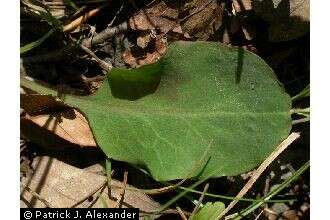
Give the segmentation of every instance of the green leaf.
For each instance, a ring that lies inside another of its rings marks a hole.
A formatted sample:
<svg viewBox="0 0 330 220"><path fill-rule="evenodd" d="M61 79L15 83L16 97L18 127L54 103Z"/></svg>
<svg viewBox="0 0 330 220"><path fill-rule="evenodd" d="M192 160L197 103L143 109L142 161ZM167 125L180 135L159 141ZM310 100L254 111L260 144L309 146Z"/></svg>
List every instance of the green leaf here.
<svg viewBox="0 0 330 220"><path fill-rule="evenodd" d="M203 178L212 174L213 177L238 174L250 170L262 162L266 157L288 134L291 128L291 119L290 115L291 99L285 92L270 67L260 58L254 54L241 49L231 48L218 43L210 42L177 42L171 44L166 53L157 63L134 69L113 69L102 86L94 95L83 97L65 96L65 102L81 110L87 117L97 142L108 157L145 167L157 181L162 181L193 177ZM192 173L191 169L200 159L208 148L208 160Z"/></svg>
<svg viewBox="0 0 330 220"><path fill-rule="evenodd" d="M214 203L208 202L200 209L192 219L193 220L217 220L218 215L225 209L225 205L221 202L216 202Z"/></svg>

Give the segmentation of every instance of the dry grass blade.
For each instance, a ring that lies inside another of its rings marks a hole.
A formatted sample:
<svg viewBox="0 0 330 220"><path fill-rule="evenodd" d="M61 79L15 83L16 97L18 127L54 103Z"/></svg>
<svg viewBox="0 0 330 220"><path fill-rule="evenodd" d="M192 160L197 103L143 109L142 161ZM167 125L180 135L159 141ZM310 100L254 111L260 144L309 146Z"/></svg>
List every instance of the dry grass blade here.
<svg viewBox="0 0 330 220"><path fill-rule="evenodd" d="M63 32L69 32L75 29L81 25L85 22L90 18L98 14L107 4L105 4L97 8L87 12L74 20L70 23L64 26L63 28Z"/></svg>
<svg viewBox="0 0 330 220"><path fill-rule="evenodd" d="M239 199L241 199L248 191L253 185L260 176L275 158L280 154L294 141L301 136L299 135L301 134L293 132L295 133L292 133L270 154L258 168L254 173L253 175L238 194L235 198L226 208L218 217L217 219L221 219L222 218L235 206Z"/></svg>
<svg viewBox="0 0 330 220"><path fill-rule="evenodd" d="M189 218L189 220L193 219L194 215L196 214L199 209L202 202L205 196L205 194L207 191L209 187L209 184L207 183L204 188L203 192L199 199L197 204L196 205L192 213Z"/></svg>

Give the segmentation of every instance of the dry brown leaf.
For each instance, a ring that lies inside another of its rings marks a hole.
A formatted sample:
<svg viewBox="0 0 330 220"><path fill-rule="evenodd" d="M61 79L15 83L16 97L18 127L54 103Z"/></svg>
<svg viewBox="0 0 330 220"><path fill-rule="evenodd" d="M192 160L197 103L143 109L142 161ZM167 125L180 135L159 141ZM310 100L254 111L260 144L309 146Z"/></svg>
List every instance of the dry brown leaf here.
<svg viewBox="0 0 330 220"><path fill-rule="evenodd" d="M132 206L140 209L140 212L151 212L156 210L160 208L160 204L151 199L150 197L141 191L140 191L136 188L130 185L127 185L126 188L124 197L123 208L127 207ZM117 199L120 199L121 193L123 187L123 183L117 180L112 179L111 182L111 196L112 196ZM117 202L115 199L111 200L107 199L108 195L107 188L102 192L101 196L106 199L109 206L109 207L113 207L115 206ZM84 170L91 172L91 168L94 172L97 170L97 172L104 170L102 166L98 164L98 165L94 165L92 166L94 167L90 168L89 167ZM99 199L93 206L93 208L102 208L103 206L102 202ZM81 206L83 207L88 205L88 203L86 203ZM96 169L96 166L100 167Z"/></svg>
<svg viewBox="0 0 330 220"><path fill-rule="evenodd" d="M171 8L163 1L160 2L155 4L151 6L150 7L140 11L140 12L129 19L129 23L130 27L134 30L146 30L159 29L162 33L166 33L171 30L176 26L178 25L177 18L178 20L178 10L173 8Z"/></svg>
<svg viewBox="0 0 330 220"><path fill-rule="evenodd" d="M105 177L82 170L69 165L57 160L57 159L44 156L42 157L35 157L32 163L33 175L23 178L21 182L21 199L29 206L35 208L41 208L45 207L45 204L39 200L32 197L30 193L24 190L26 186L39 195L54 207L61 208L70 207L85 197L91 194L105 184Z"/></svg>
<svg viewBox="0 0 330 220"><path fill-rule="evenodd" d="M125 63L128 64L133 67L136 67L144 65L153 63L157 61L166 51L167 45L166 41L163 39L156 39L154 43L153 51L148 51L144 54L141 56L136 57L130 50L126 50L123 54L122 56Z"/></svg>
<svg viewBox="0 0 330 220"><path fill-rule="evenodd" d="M125 50L122 55L123 61L130 66L134 68L138 66L137 62L137 58L135 58L130 50Z"/></svg>
<svg viewBox="0 0 330 220"><path fill-rule="evenodd" d="M21 107L26 113L25 115L21 116L20 125L22 135L26 137L30 140L41 145L41 146L51 148L83 147L95 147L97 146L87 120L80 112L68 106L51 96L36 94L27 89L22 89L21 92L20 101Z"/></svg>
<svg viewBox="0 0 330 220"><path fill-rule="evenodd" d="M215 31L219 29L222 23L222 18L223 10L221 6L214 0L193 0L186 4L185 10L189 13L183 20L182 24L182 29L190 35L195 37L201 40L207 40L211 35L215 33Z"/></svg>
<svg viewBox="0 0 330 220"><path fill-rule="evenodd" d="M151 40L151 38L150 33L146 32L147 33L142 33L137 39L137 45L142 48L146 48Z"/></svg>
<svg viewBox="0 0 330 220"><path fill-rule="evenodd" d="M252 8L252 0L233 0L233 6L236 12L240 12L246 10L251 10Z"/></svg>
<svg viewBox="0 0 330 220"><path fill-rule="evenodd" d="M22 134L29 138L31 140L40 144L45 147L55 148L59 148L72 147L72 145L83 147L96 147L97 145L95 141L87 120L85 118L81 113L74 109L68 109L50 114L45 114L33 116L26 114L21 120L21 128Z"/></svg>

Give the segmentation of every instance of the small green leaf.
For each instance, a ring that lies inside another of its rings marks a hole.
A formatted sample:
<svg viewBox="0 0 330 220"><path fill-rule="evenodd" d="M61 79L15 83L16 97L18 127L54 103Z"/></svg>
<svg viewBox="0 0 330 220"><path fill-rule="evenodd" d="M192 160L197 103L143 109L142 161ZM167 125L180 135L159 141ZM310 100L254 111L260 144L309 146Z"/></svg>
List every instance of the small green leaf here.
<svg viewBox="0 0 330 220"><path fill-rule="evenodd" d="M221 202L216 202L214 203L208 202L201 208L191 220L217 220L217 218L220 214L225 208L225 205Z"/></svg>
<svg viewBox="0 0 330 220"><path fill-rule="evenodd" d="M277 80L271 68L260 58L254 54L241 49L231 48L215 42L177 42L171 44L166 53L157 63L134 69L113 69L100 89L93 96L81 97L67 95L64 99L66 103L81 110L87 117L98 144L109 158L126 162L145 167L156 180L161 181L193 177L203 178L213 176L236 175L249 170L260 164L279 143L288 136L291 126L291 99ZM192 167L197 163L208 148L208 160L192 173ZM37 90L46 91L38 86Z"/></svg>

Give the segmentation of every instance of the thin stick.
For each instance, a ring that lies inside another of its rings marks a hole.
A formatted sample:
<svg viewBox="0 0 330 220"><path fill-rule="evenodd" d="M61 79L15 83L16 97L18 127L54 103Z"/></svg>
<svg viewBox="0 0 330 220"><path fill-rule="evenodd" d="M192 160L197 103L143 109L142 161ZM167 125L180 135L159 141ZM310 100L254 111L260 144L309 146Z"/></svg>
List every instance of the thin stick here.
<svg viewBox="0 0 330 220"><path fill-rule="evenodd" d="M69 32L75 29L85 22L90 18L98 14L108 3L99 7L87 12L74 20L70 23L64 26L63 28L63 32Z"/></svg>
<svg viewBox="0 0 330 220"><path fill-rule="evenodd" d="M204 188L203 192L198 201L198 202L195 207L189 218L189 220L191 220L197 212L198 211L203 200L205 196L205 194L207 191L209 187L209 184L207 183Z"/></svg>
<svg viewBox="0 0 330 220"><path fill-rule="evenodd" d="M183 220L187 220L187 219L185 215L179 206L177 206L176 209L177 210L179 214L182 219Z"/></svg>
<svg viewBox="0 0 330 220"><path fill-rule="evenodd" d="M104 29L104 30L97 34L96 34L90 38L84 39L82 42L83 45L89 48L93 45L99 44L104 42L108 39L120 33L122 33L128 30L129 26L127 22L126 21L114 27L108 27Z"/></svg>
<svg viewBox="0 0 330 220"><path fill-rule="evenodd" d="M95 55L95 53L85 46L81 44L79 46L87 53L92 56L95 60L100 66L103 69L107 72L108 72L112 69L112 65L102 60Z"/></svg>
<svg viewBox="0 0 330 220"><path fill-rule="evenodd" d="M123 3L120 8L116 13L114 17L108 25L108 27L111 27L116 19L118 15L122 10L124 7L124 3Z"/></svg>
<svg viewBox="0 0 330 220"><path fill-rule="evenodd" d="M258 168L254 173L253 175L238 194L237 195L233 201L229 204L223 212L221 212L217 219L221 219L223 217L235 206L239 199L241 199L248 191L253 185L260 176L275 158L281 153L294 141L301 136L299 135L301 134L293 132L295 133L292 133L270 154Z"/></svg>
<svg viewBox="0 0 330 220"><path fill-rule="evenodd" d="M256 216L255 220L258 220L263 213L265 211L263 210Z"/></svg>
<svg viewBox="0 0 330 220"><path fill-rule="evenodd" d="M300 123L309 122L310 120L310 118L308 117L304 118L303 118L295 120L292 121L292 125L295 125Z"/></svg>

